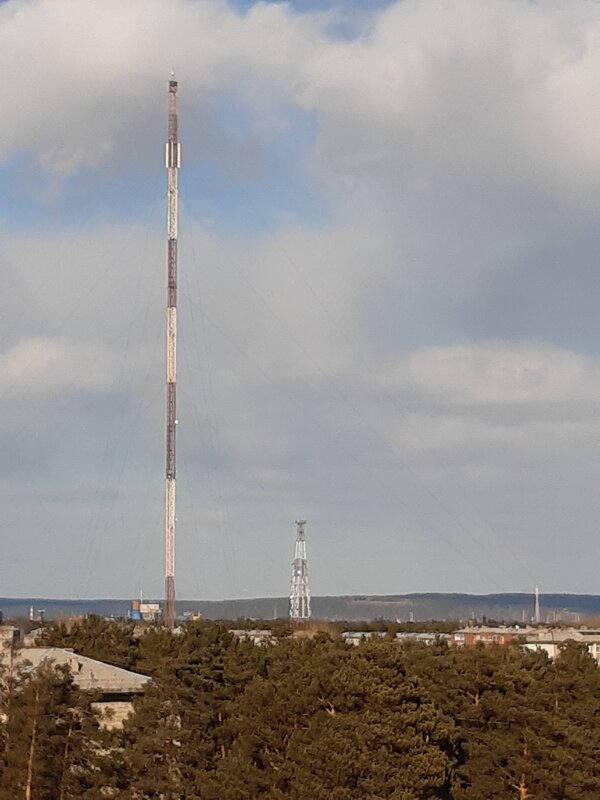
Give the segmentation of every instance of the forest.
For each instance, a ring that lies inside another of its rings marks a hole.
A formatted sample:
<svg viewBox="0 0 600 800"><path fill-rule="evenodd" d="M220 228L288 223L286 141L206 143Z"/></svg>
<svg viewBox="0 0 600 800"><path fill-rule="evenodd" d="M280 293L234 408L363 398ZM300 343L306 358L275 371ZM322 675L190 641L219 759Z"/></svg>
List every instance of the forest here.
<svg viewBox="0 0 600 800"><path fill-rule="evenodd" d="M309 637L293 636L291 629L282 629L276 642L262 647L232 637L225 624L188 622L177 636L157 627L138 637L130 625L92 617L70 629L60 625L47 629L44 642L151 676L150 688L135 701L135 710L120 730L105 730L92 710L93 696L78 691L68 670L50 665L33 670L2 670L0 677L0 800L59 800L119 798L134 800L419 800L434 798L453 800L596 800L600 797L600 670L585 649L569 642L554 663L544 653L526 652L517 646L464 648L398 642L389 636L350 646L334 634L321 632Z"/></svg>

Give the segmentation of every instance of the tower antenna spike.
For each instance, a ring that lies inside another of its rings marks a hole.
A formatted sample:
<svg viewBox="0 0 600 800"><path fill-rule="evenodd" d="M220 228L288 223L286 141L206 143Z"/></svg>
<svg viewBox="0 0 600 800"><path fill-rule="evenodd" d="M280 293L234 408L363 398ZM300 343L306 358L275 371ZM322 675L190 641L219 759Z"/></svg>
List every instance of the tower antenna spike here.
<svg viewBox="0 0 600 800"><path fill-rule="evenodd" d="M292 565L292 577L290 595L290 618L293 622L297 622L308 619L311 615L310 602L310 594L308 576L305 531L306 520L296 520L296 536L294 558Z"/></svg>
<svg viewBox="0 0 600 800"><path fill-rule="evenodd" d="M177 328L177 250L178 228L178 170L180 166L180 144L178 140L177 83L172 72L168 87L168 133L165 151L165 163L167 170L167 308L166 331L166 440L165 531L165 623L168 630L174 630L176 617L175 598L175 520L176 442L176 350Z"/></svg>
<svg viewBox="0 0 600 800"><path fill-rule="evenodd" d="M541 623L541 619L540 598L539 589L538 585L535 585L534 594L534 617L533 619L534 623L539 624Z"/></svg>

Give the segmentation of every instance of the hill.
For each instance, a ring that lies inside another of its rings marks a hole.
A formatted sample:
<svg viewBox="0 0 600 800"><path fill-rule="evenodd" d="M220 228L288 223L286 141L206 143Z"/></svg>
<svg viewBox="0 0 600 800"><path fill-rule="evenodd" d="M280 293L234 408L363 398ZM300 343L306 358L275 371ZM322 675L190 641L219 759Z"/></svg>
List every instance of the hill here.
<svg viewBox="0 0 600 800"><path fill-rule="evenodd" d="M379 619L404 621L445 620L487 619L520 621L531 617L533 610L533 599L530 593L509 593L484 595L441 593L418 593L402 595L317 596L312 598L312 611L315 618L331 620L368 621ZM125 617L131 601L119 599L0 598L0 610L6 618L27 617L31 606L36 610L44 609L46 619L55 619L92 613L102 616ZM290 603L286 597L222 600L178 600L178 613L197 612L207 619L234 619L245 618L265 620L286 617ZM546 594L541 597L542 620L574 622L593 616L600 616L600 595Z"/></svg>

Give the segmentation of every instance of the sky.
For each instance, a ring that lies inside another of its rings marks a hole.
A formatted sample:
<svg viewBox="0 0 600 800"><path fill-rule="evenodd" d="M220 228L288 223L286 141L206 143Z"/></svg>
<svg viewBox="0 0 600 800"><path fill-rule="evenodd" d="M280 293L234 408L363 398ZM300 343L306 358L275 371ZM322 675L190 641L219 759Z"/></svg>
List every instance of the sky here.
<svg viewBox="0 0 600 800"><path fill-rule="evenodd" d="M600 5L589 0L403 0L395 2L160 0L4 0L0 5L0 343L0 596L112 597L163 595L166 172L164 166L168 79L172 70L179 82L181 140L178 373L177 594L183 599L288 595L296 518L305 519L312 594L533 591L597 593L600 520Z"/></svg>

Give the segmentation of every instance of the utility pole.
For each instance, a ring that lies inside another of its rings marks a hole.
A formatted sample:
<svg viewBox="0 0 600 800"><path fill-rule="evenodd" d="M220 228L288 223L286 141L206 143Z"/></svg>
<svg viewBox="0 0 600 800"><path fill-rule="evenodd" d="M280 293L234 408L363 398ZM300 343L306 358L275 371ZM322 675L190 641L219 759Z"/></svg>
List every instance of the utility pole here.
<svg viewBox="0 0 600 800"><path fill-rule="evenodd" d="M178 226L178 170L180 166L180 145L178 141L177 91L178 84L172 73L168 89L168 136L165 149L165 160L168 178L167 199L167 319L166 342L166 475L165 498L165 622L167 629L172 631L175 625L175 491L176 469L176 372L177 304L177 248Z"/></svg>
<svg viewBox="0 0 600 800"><path fill-rule="evenodd" d="M310 595L308 578L305 531L306 520L296 520L296 537L294 559L292 563L292 576L290 598L290 620L295 621L307 620L311 616L310 605Z"/></svg>

